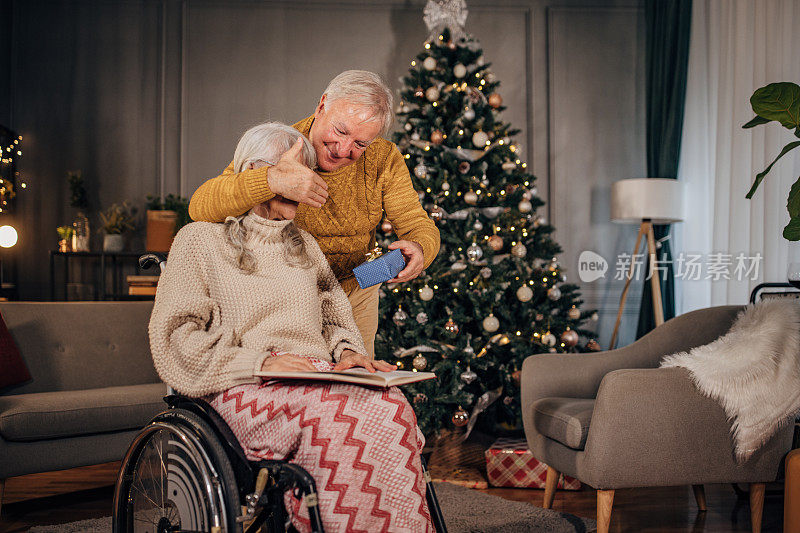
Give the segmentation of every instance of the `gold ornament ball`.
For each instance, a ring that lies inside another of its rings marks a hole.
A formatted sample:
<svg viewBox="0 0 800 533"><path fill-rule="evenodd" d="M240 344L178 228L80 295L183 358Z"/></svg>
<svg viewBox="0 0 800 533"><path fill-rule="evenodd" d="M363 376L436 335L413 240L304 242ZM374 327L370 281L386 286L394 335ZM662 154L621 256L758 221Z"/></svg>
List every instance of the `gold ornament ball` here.
<svg viewBox="0 0 800 533"><path fill-rule="evenodd" d="M531 300L533 296L533 291L526 285L522 285L516 292L517 299L523 302L527 302Z"/></svg>
<svg viewBox="0 0 800 533"><path fill-rule="evenodd" d="M575 320L580 319L581 315L580 309L573 307L568 310L567 314L570 319Z"/></svg>
<svg viewBox="0 0 800 533"><path fill-rule="evenodd" d="M512 248L511 252L515 257L522 258L526 256L527 250L525 245L521 243L516 243Z"/></svg>
<svg viewBox="0 0 800 533"><path fill-rule="evenodd" d="M425 92L425 96L427 100L432 102L437 101L440 95L440 92L438 88L434 86L428 88Z"/></svg>
<svg viewBox="0 0 800 533"><path fill-rule="evenodd" d="M408 315L401 309L403 308L398 308L398 309L393 316L393 320L396 325L400 326L404 325L407 319L408 319Z"/></svg>
<svg viewBox="0 0 800 533"><path fill-rule="evenodd" d="M415 369L419 371L423 371L427 367L428 363L427 359L423 355L419 354L412 359L412 364Z"/></svg>
<svg viewBox="0 0 800 533"><path fill-rule="evenodd" d="M502 250L504 244L503 239L497 235L493 235L489 238L488 243L491 249L496 252Z"/></svg>
<svg viewBox="0 0 800 533"><path fill-rule="evenodd" d="M391 223L388 220L384 220L381 225L381 228L384 233L389 233L392 231L393 227Z"/></svg>
<svg viewBox="0 0 800 533"><path fill-rule="evenodd" d="M475 132L472 136L472 141L476 149L481 149L485 148L486 144L488 141L488 136L486 132L480 130Z"/></svg>
<svg viewBox="0 0 800 533"><path fill-rule="evenodd" d="M444 327L447 332L454 334L458 334L459 330L459 329L458 325L454 322L452 318L449 318Z"/></svg>
<svg viewBox="0 0 800 533"><path fill-rule="evenodd" d="M562 295L561 291L557 286L553 286L547 291L547 295L550 300L554 301L558 300L561 296Z"/></svg>
<svg viewBox="0 0 800 533"><path fill-rule="evenodd" d="M423 164L419 163L421 164L416 165L413 170L414 174L417 178L424 179L427 175L427 167Z"/></svg>
<svg viewBox="0 0 800 533"><path fill-rule="evenodd" d="M430 217L434 222L438 222L443 220L444 214L444 212L441 207L435 206L431 209L430 213Z"/></svg>
<svg viewBox="0 0 800 533"><path fill-rule="evenodd" d="M531 211L532 209L532 205L530 201L526 200L522 200L518 205L518 208L521 213L527 213Z"/></svg>
<svg viewBox="0 0 800 533"><path fill-rule="evenodd" d="M502 104L503 100L500 94L498 93L494 93L490 95L489 94L488 101L489 105L494 108L499 108Z"/></svg>
<svg viewBox="0 0 800 533"><path fill-rule="evenodd" d="M463 408L459 407L453 415L452 420L453 425L457 427L462 427L468 424L469 420L469 416L467 412Z"/></svg>
<svg viewBox="0 0 800 533"><path fill-rule="evenodd" d="M436 60L432 57L427 57L423 62L423 67L427 70L433 70L436 68L437 64Z"/></svg>
<svg viewBox="0 0 800 533"><path fill-rule="evenodd" d="M478 195L473 191L471 190L464 194L464 202L470 205L474 205L476 204L478 200Z"/></svg>
<svg viewBox="0 0 800 533"><path fill-rule="evenodd" d="M438 145L442 143L444 139L443 133L439 130L435 130L431 133L431 137L430 139L432 143Z"/></svg>
<svg viewBox="0 0 800 533"><path fill-rule="evenodd" d="M490 333L496 332L499 328L499 321L494 315L490 313L490 315L486 317L483 321L482 325L484 330Z"/></svg>
<svg viewBox="0 0 800 533"><path fill-rule="evenodd" d="M424 301L429 301L433 298L434 294L434 291L427 285L425 285L420 291L420 298Z"/></svg>
<svg viewBox="0 0 800 533"><path fill-rule="evenodd" d="M578 342L579 338L577 333L573 330L567 330L562 333L561 338L561 342L563 342L567 347L571 347L575 346Z"/></svg>
<svg viewBox="0 0 800 533"><path fill-rule="evenodd" d="M456 78L464 78L466 75L467 71L466 67L462 64L459 63L454 66L453 70L453 74L454 74Z"/></svg>

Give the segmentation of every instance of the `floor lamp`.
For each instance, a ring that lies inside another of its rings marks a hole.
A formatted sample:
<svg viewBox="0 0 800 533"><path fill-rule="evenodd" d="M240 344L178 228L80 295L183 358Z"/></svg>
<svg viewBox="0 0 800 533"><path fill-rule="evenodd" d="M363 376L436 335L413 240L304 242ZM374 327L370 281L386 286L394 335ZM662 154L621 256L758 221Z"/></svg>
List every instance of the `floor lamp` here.
<svg viewBox="0 0 800 533"><path fill-rule="evenodd" d="M654 268L657 250L654 236L653 225L679 222L683 220L683 185L675 179L663 178L637 178L617 181L612 185L611 200L611 220L620 223L639 223L639 229L625 285L621 295L619 307L609 349L614 349L616 344L625 303L636 265L636 258L641 242L645 240L651 268ZM652 301L656 327L664 322L659 275L654 269L650 279L652 291Z"/></svg>

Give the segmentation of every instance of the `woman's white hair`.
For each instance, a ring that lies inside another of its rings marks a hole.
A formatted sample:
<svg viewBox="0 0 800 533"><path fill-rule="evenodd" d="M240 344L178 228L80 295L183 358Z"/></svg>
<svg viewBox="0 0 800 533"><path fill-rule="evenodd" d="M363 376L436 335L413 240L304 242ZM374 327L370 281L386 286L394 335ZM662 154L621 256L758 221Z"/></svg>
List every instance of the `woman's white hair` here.
<svg viewBox="0 0 800 533"><path fill-rule="evenodd" d="M316 167L316 154L310 141L294 128L285 124L276 122L271 122L258 125L247 130L240 139L234 154L234 173L242 172L252 162L262 161L272 165L276 164L283 153L293 146L297 139L302 137L304 142L301 152L305 165L312 169Z"/></svg>
<svg viewBox="0 0 800 533"><path fill-rule="evenodd" d="M316 156L313 147L308 139L292 127L281 123L272 122L258 125L246 131L237 145L234 156L234 171L238 173L246 169L249 164L261 161L271 165L275 165L280 158L300 137L304 140L301 152L305 165L311 168L316 167ZM241 222L245 215L237 217L227 217L225 221L225 232L228 242L236 251L236 261L239 268L248 273L253 273L256 268L256 260L252 251L247 246L247 230ZM287 263L307 269L313 264L307 252L305 242L300 231L294 223L290 221L281 232L280 236L285 245L284 254Z"/></svg>
<svg viewBox="0 0 800 533"><path fill-rule="evenodd" d="M391 91L380 76L372 72L361 70L347 70L336 76L328 85L323 94L327 96L327 102L345 99L352 103L362 105L372 109L374 113L372 120L380 121L381 127L380 135L387 135L393 121L393 96Z"/></svg>

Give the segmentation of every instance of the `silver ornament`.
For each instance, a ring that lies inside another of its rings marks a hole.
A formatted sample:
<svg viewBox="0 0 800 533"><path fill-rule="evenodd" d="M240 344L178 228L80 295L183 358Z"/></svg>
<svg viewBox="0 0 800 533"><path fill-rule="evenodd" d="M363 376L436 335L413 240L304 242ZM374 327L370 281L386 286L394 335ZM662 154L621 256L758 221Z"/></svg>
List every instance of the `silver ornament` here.
<svg viewBox="0 0 800 533"><path fill-rule="evenodd" d="M436 59L432 57L428 56L423 62L423 67L427 70L433 70L436 68L437 64Z"/></svg>
<svg viewBox="0 0 800 533"><path fill-rule="evenodd" d="M485 279L491 278L492 272L491 268L487 267L483 267L480 271L480 275Z"/></svg>
<svg viewBox="0 0 800 533"><path fill-rule="evenodd" d="M532 209L532 205L530 201L523 199L518 205L518 207L519 211L523 213L527 213L531 211Z"/></svg>
<svg viewBox="0 0 800 533"><path fill-rule="evenodd" d="M530 301L533 296L533 291L526 285L522 285L516 292L517 299L522 302L526 302Z"/></svg>
<svg viewBox="0 0 800 533"><path fill-rule="evenodd" d="M476 373L468 366L466 370L460 374L460 378L463 382L467 384L471 384L478 377Z"/></svg>
<svg viewBox="0 0 800 533"><path fill-rule="evenodd" d="M403 326L408 318L408 315L404 312L400 306L397 311L394 313L393 318L394 323L398 326Z"/></svg>
<svg viewBox="0 0 800 533"><path fill-rule="evenodd" d="M566 347L571 347L575 346L578 342L579 338L578 334L572 330L567 330L562 333L561 337L561 341L565 344Z"/></svg>
<svg viewBox="0 0 800 533"><path fill-rule="evenodd" d="M567 314L570 319L575 320L579 319L581 315L580 309L576 308L577 307L573 307L568 310Z"/></svg>
<svg viewBox="0 0 800 533"><path fill-rule="evenodd" d="M533 196L537 196L538 194L538 188L534 186L530 189L529 190L530 194Z"/></svg>
<svg viewBox="0 0 800 533"><path fill-rule="evenodd" d="M431 209L430 213L430 217L434 222L438 222L443 220L444 216L444 212L441 207L435 206Z"/></svg>
<svg viewBox="0 0 800 533"><path fill-rule="evenodd" d="M427 167L423 164L419 164L414 167L414 173L416 177L421 179L426 177L427 175Z"/></svg>
<svg viewBox="0 0 800 533"><path fill-rule="evenodd" d="M490 183L487 176L484 174L481 180L481 185L485 187L488 187Z"/></svg>
<svg viewBox="0 0 800 533"><path fill-rule="evenodd" d="M414 140L420 140L420 134L416 132L415 132L411 134L411 139Z"/></svg>
<svg viewBox="0 0 800 533"><path fill-rule="evenodd" d="M501 166L504 171L509 174L517 167L516 163L512 161L507 161L501 164Z"/></svg>
<svg viewBox="0 0 800 533"><path fill-rule="evenodd" d="M470 205L474 205L476 204L478 200L478 195L473 191L471 190L464 194L464 202Z"/></svg>
<svg viewBox="0 0 800 533"><path fill-rule="evenodd" d="M446 181L441 184L441 188L443 191L447 191L450 190L450 184Z"/></svg>
<svg viewBox="0 0 800 533"><path fill-rule="evenodd" d="M558 300L561 296L562 294L560 290L557 286L553 286L548 290L547 295L550 300L554 301Z"/></svg>
<svg viewBox="0 0 800 533"><path fill-rule="evenodd" d="M473 229L477 231L481 231L483 228L484 227L482 223L478 220L477 219L473 225Z"/></svg>
<svg viewBox="0 0 800 533"><path fill-rule="evenodd" d="M470 356L474 354L474 350L469 341L468 342L463 351L465 351L463 352L469 356Z"/></svg>
<svg viewBox="0 0 800 533"><path fill-rule="evenodd" d="M548 331L547 333L542 336L542 342L547 345L550 346L555 346L555 345L557 341L556 337L552 333Z"/></svg>
<svg viewBox="0 0 800 533"><path fill-rule="evenodd" d="M417 370L420 371L424 370L427 366L428 362L426 358L420 354L419 354L413 358L412 363L413 367Z"/></svg>
<svg viewBox="0 0 800 533"><path fill-rule="evenodd" d="M407 131L411 131L413 128L412 124L407 122L406 124L405 122L404 129Z"/></svg>
<svg viewBox="0 0 800 533"><path fill-rule="evenodd" d="M512 247L511 252L515 257L522 258L526 256L527 250L525 245L519 242Z"/></svg>
<svg viewBox="0 0 800 533"><path fill-rule="evenodd" d="M428 321L428 317L427 313L423 312L421 312L416 315L416 321L421 325L425 325Z"/></svg>
<svg viewBox="0 0 800 533"><path fill-rule="evenodd" d="M464 78L466 75L467 71L466 67L462 64L458 63L460 64L456 64L453 68L453 72L456 78Z"/></svg>
<svg viewBox="0 0 800 533"><path fill-rule="evenodd" d="M466 254L469 261L473 263L480 260L483 256L483 251L481 247L476 243L472 243L466 250Z"/></svg>
<svg viewBox="0 0 800 533"><path fill-rule="evenodd" d="M469 120L473 120L475 117L475 111L470 107L465 110L463 114L464 119Z"/></svg>
<svg viewBox="0 0 800 533"><path fill-rule="evenodd" d="M599 320L599 316L597 312L593 312L590 318L592 321L596 322Z"/></svg>
<svg viewBox="0 0 800 533"><path fill-rule="evenodd" d="M483 329L489 333L493 333L499 329L499 321L494 315L490 313L490 315L485 318L482 323Z"/></svg>

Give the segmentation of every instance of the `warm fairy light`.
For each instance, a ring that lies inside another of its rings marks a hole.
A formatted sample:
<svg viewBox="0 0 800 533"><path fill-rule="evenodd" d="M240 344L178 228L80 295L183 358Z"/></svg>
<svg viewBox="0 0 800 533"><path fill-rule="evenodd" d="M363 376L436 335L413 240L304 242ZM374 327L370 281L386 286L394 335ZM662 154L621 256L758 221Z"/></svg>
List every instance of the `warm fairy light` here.
<svg viewBox="0 0 800 533"><path fill-rule="evenodd" d="M505 190L502 190L500 193L500 195L505 195Z"/></svg>
<svg viewBox="0 0 800 533"><path fill-rule="evenodd" d="M431 191L430 187L429 189L428 187L426 190L427 193L430 193Z"/></svg>
<svg viewBox="0 0 800 533"><path fill-rule="evenodd" d="M462 246L461 248L460 246L458 249L459 252L463 250Z"/></svg>
<svg viewBox="0 0 800 533"><path fill-rule="evenodd" d="M526 180L524 183L525 186L528 186L529 184L528 180L527 182Z"/></svg>
<svg viewBox="0 0 800 533"><path fill-rule="evenodd" d="M519 336L521 335L521 331L517 330L519 331L516 331L516 335Z"/></svg>
<svg viewBox="0 0 800 533"><path fill-rule="evenodd" d="M403 156L407 159L410 159L410 154L405 154L405 156Z"/></svg>
<svg viewBox="0 0 800 533"><path fill-rule="evenodd" d="M439 35L438 38L439 40L443 40L443 35Z"/></svg>
<svg viewBox="0 0 800 533"><path fill-rule="evenodd" d="M516 150L516 146L514 145L510 145L509 148L512 152L515 152Z"/></svg>
<svg viewBox="0 0 800 533"><path fill-rule="evenodd" d="M543 282L547 282L548 280L548 278L547 277L543 277L542 280Z"/></svg>
<svg viewBox="0 0 800 533"><path fill-rule="evenodd" d="M431 46L430 43L425 43L425 49L430 49Z"/></svg>
<svg viewBox="0 0 800 533"><path fill-rule="evenodd" d="M480 78L480 73L477 73L475 74L476 78Z"/></svg>
<svg viewBox="0 0 800 533"><path fill-rule="evenodd" d="M432 105L433 107L437 107L438 106L438 102L433 102Z"/></svg>
<svg viewBox="0 0 800 533"><path fill-rule="evenodd" d="M517 159L515 161L516 164L520 164L521 162L521 160Z"/></svg>
<svg viewBox="0 0 800 533"><path fill-rule="evenodd" d="M437 289L439 288L438 285L433 285L435 286L432 288Z"/></svg>
<svg viewBox="0 0 800 533"><path fill-rule="evenodd" d="M464 134L464 130L462 129L460 129L458 133L460 134L458 135L462 135Z"/></svg>
<svg viewBox="0 0 800 533"><path fill-rule="evenodd" d="M482 191L480 189L474 192L476 192L476 194L480 195Z"/></svg>
<svg viewBox="0 0 800 533"><path fill-rule="evenodd" d="M444 196L449 196L449 191L445 191L444 194Z"/></svg>
<svg viewBox="0 0 800 533"><path fill-rule="evenodd" d="M459 292L458 291L458 288L455 288L454 286L453 291L455 293Z"/></svg>
<svg viewBox="0 0 800 533"><path fill-rule="evenodd" d="M416 61L412 61L411 64L411 66L416 66Z"/></svg>
<svg viewBox="0 0 800 533"><path fill-rule="evenodd" d="M485 80L481 79L480 82L481 86L485 85Z"/></svg>
<svg viewBox="0 0 800 533"><path fill-rule="evenodd" d="M499 141L499 145L503 145L504 143L504 141L502 139Z"/></svg>
<svg viewBox="0 0 800 533"><path fill-rule="evenodd" d="M425 151L429 151L430 150L430 146L428 145L427 144L424 148Z"/></svg>
<svg viewBox="0 0 800 533"><path fill-rule="evenodd" d="M8 248L13 247L17 243L18 237L17 231L12 226L8 225L0 226L0 246L4 248Z"/></svg>
<svg viewBox="0 0 800 533"><path fill-rule="evenodd" d="M515 226L511 226L510 229L510 231L515 231ZM505 191L501 191L502 194Z"/></svg>
<svg viewBox="0 0 800 533"><path fill-rule="evenodd" d="M528 283L530 285L534 285L534 281L533 280L529 280Z"/></svg>

